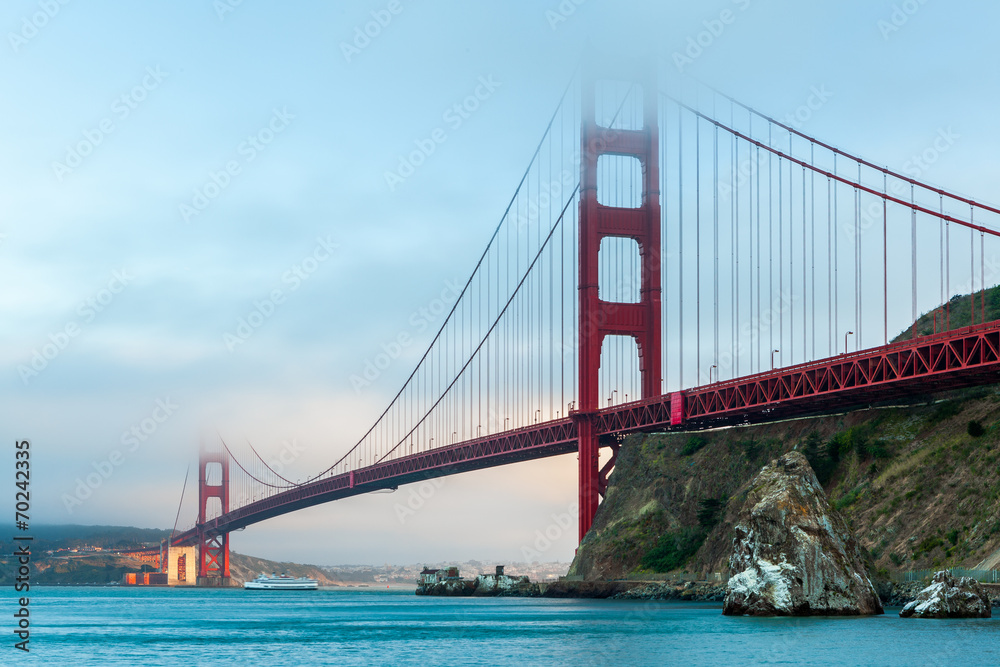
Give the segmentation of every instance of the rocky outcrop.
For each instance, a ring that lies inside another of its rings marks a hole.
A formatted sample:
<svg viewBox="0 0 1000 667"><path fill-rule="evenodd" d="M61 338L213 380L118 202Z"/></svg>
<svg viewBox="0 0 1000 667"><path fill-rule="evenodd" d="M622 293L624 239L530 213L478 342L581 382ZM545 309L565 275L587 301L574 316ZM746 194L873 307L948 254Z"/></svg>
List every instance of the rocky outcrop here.
<svg viewBox="0 0 1000 667"><path fill-rule="evenodd" d="M956 578L946 571L939 571L933 576L931 584L918 593L915 600L908 602L900 612L900 616L906 618L991 618L991 602L979 582L969 577Z"/></svg>
<svg viewBox="0 0 1000 667"><path fill-rule="evenodd" d="M480 574L474 581L474 596L490 596L535 597L540 594L538 585L531 582L527 576L518 576L487 574Z"/></svg>
<svg viewBox="0 0 1000 667"><path fill-rule="evenodd" d="M474 580L458 579L450 579L434 583L419 583L415 591L416 595L441 596L466 596L499 597L507 596L516 597L536 597L540 595L539 584L532 583L527 576L518 576L486 574L478 575Z"/></svg>
<svg viewBox="0 0 1000 667"><path fill-rule="evenodd" d="M866 615L883 613L881 602L865 571L859 547L844 521L830 506L826 496L806 458L800 452L792 451L770 462L751 483L736 524L729 569L735 573L728 582L723 613L729 615L779 616L835 615Z"/></svg>
<svg viewBox="0 0 1000 667"><path fill-rule="evenodd" d="M704 602L723 602L727 590L724 585L705 582L663 582L645 584L614 595L612 599L625 600L658 600Z"/></svg>
<svg viewBox="0 0 1000 667"><path fill-rule="evenodd" d="M417 595L442 596L468 596L473 594L475 590L474 581L458 579L425 584L418 584L415 593Z"/></svg>
<svg viewBox="0 0 1000 667"><path fill-rule="evenodd" d="M639 582L617 581L582 581L561 580L540 585L541 597L558 598L601 599L613 597L618 594L638 586Z"/></svg>

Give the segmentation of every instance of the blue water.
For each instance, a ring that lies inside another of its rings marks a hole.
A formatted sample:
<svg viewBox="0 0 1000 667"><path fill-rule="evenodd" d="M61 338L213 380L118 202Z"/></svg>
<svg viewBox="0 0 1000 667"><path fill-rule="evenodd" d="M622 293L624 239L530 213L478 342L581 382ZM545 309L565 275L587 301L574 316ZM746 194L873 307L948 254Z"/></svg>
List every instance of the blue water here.
<svg viewBox="0 0 1000 667"><path fill-rule="evenodd" d="M80 588L36 588L31 591L31 654L14 650L11 617L6 613L5 645L0 647L0 664L91 665L238 665L244 667L291 665L616 665L627 667L670 664L696 665L759 664L820 665L1000 665L1000 619L938 621L899 619L894 609L882 617L860 618L761 619L722 617L719 604L594 600L426 598L404 591L366 589L292 592L195 589Z"/></svg>

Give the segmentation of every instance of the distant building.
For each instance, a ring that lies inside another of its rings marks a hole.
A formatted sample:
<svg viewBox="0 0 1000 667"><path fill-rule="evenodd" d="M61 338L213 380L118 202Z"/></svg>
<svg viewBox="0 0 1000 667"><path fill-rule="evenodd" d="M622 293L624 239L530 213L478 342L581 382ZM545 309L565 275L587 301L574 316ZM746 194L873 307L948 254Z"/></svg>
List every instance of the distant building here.
<svg viewBox="0 0 1000 667"><path fill-rule="evenodd" d="M426 566L420 574L420 584L435 584L438 580L438 573L441 571L438 569L429 569Z"/></svg>

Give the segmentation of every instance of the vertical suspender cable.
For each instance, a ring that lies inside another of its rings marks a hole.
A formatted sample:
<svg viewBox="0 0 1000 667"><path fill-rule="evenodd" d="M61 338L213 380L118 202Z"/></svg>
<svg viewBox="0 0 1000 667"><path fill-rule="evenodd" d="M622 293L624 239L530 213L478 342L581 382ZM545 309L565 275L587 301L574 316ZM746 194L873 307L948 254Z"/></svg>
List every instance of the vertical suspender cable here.
<svg viewBox="0 0 1000 667"><path fill-rule="evenodd" d="M660 148L659 152L663 167L660 171L660 181L661 241L660 254L661 294L669 294L668 289L667 255L666 248L668 242L667 225L667 219L668 213L666 204L669 160L667 154L667 132L663 131L659 133ZM659 343L661 347L661 382L660 393L666 393L668 381L668 367L665 340L667 335L668 315L669 310L665 298L661 308L661 339ZM659 104L658 109L658 124L664 130L667 116L664 104Z"/></svg>
<svg viewBox="0 0 1000 667"><path fill-rule="evenodd" d="M826 327L828 331L828 356L833 356L834 352L833 343L834 336L833 315L833 268L832 255L833 229L832 206L832 179L828 176L827 201L828 233L828 256L827 260L828 272L828 319Z"/></svg>
<svg viewBox="0 0 1000 667"><path fill-rule="evenodd" d="M810 276L812 309L811 330L812 358L817 358L816 347L816 297L815 274L815 262L816 250L815 227L816 202L815 199L815 171L810 170L810 196L811 216L810 235L812 240L811 249L811 263ZM810 163L815 166L815 145L810 143Z"/></svg>
<svg viewBox="0 0 1000 667"><path fill-rule="evenodd" d="M833 218L834 222L833 243L833 308L834 338L835 340L840 336L839 321L839 306L838 299L839 277L838 241L839 231L838 202L838 182L833 182ZM834 176L837 176L837 157L835 153L834 158Z"/></svg>
<svg viewBox="0 0 1000 667"><path fill-rule="evenodd" d="M761 322L761 279L760 275L761 263L761 221L760 208L761 204L760 189L761 180L760 173L760 147L757 145L756 167L757 183L756 187L757 201L756 215L757 221L757 228L756 247L757 251L756 274L757 316L755 329L757 344L757 370L760 371L762 366L762 362L760 346L761 340L760 330Z"/></svg>
<svg viewBox="0 0 1000 667"><path fill-rule="evenodd" d="M950 329L950 304L951 300L950 285L950 221L945 221L945 268L946 310L946 331ZM939 195L939 201L940 211L943 216L943 195Z"/></svg>
<svg viewBox="0 0 1000 667"><path fill-rule="evenodd" d="M678 155L678 180L679 184L678 197L678 252L679 256L678 289L678 310L679 332L678 340L679 350L678 368L679 374L679 390L684 388L683 370L684 356L684 310L683 306L684 298L683 280L684 276L684 255L683 236L684 222L683 199L684 194L682 160L683 149L682 134L683 109L678 105L678 143L677 147Z"/></svg>
<svg viewBox="0 0 1000 667"><path fill-rule="evenodd" d="M862 347L863 324L862 315L862 294L861 279L862 271L861 260L862 254L861 241L862 191L856 187L857 207L855 220L856 230L856 243L855 247L856 255L856 259L855 268L856 272L855 281L857 293L856 300L857 315L856 344L856 350ZM861 164L858 162L858 178L857 183L861 184Z"/></svg>
<svg viewBox="0 0 1000 667"><path fill-rule="evenodd" d="M718 147L718 126L716 126L714 134L713 179L713 261L714 313L714 351L713 364L717 366L719 359L719 253L718 196L718 164L719 160Z"/></svg>
<svg viewBox="0 0 1000 667"><path fill-rule="evenodd" d="M774 302L773 287L773 183L772 152L768 151L768 219L769 226L768 251L768 274L769 284L768 291L770 316L769 320L773 322L773 308ZM773 326L768 326L769 340L769 347L767 353L769 356L774 348L773 335ZM772 128L769 123L768 130L768 145L772 146Z"/></svg>
<svg viewBox="0 0 1000 667"><path fill-rule="evenodd" d="M807 215L807 199L806 176L806 168L803 166L802 173L802 253L801 258L802 264L802 268L803 318L803 326L802 330L803 342L802 349L803 361L808 361L808 330L809 330L807 318L810 307L815 308L814 301L814 288L812 297L806 299L807 289L807 229L806 225Z"/></svg>
<svg viewBox="0 0 1000 667"><path fill-rule="evenodd" d="M783 263L784 249L783 242L784 238L783 231L783 160L779 155L778 164L778 181L779 183L777 204L778 208L778 265L779 281L778 301L779 323L778 341L779 359L792 357L782 357L786 352L783 341L784 331L784 314ZM772 304L774 296L772 293Z"/></svg>
<svg viewBox="0 0 1000 667"><path fill-rule="evenodd" d="M883 205L883 284L884 292L883 296L884 312L884 344L888 344L888 339L887 312L888 308L887 295L887 200L883 197L882 201ZM887 194L887 169L883 174L883 194Z"/></svg>
<svg viewBox="0 0 1000 667"><path fill-rule="evenodd" d="M917 231L916 227L917 213L915 208L911 208L911 266L912 288L912 298L911 311L914 328L918 316L917 293ZM915 203L915 187L911 182L911 203ZM914 339L916 335L916 329L914 329Z"/></svg>
<svg viewBox="0 0 1000 667"><path fill-rule="evenodd" d="M731 135L732 170L733 190L730 215L731 229L731 256L735 259L731 260L733 273L734 309L732 320L732 345L730 353L734 359L735 365L734 377L740 377L740 352L737 339L737 329L740 316L740 268L739 219L739 183L740 179L739 166L739 143L735 135ZM731 104L731 124L735 125L734 116L734 105Z"/></svg>
<svg viewBox="0 0 1000 667"><path fill-rule="evenodd" d="M696 188L695 196L696 200L696 249L695 253L696 271L696 374L696 385L700 386L702 382L702 370L700 354L701 341L700 334L701 327L700 306L700 299L701 295L700 286L701 275L700 270L700 253L701 249L700 240L700 212L701 208L700 185L701 176L700 161L700 115L697 115L696 120Z"/></svg>
<svg viewBox="0 0 1000 667"><path fill-rule="evenodd" d="M976 324L975 317L975 281L974 242L974 230L970 229L970 324ZM973 221L974 215L974 209L970 204L970 221Z"/></svg>

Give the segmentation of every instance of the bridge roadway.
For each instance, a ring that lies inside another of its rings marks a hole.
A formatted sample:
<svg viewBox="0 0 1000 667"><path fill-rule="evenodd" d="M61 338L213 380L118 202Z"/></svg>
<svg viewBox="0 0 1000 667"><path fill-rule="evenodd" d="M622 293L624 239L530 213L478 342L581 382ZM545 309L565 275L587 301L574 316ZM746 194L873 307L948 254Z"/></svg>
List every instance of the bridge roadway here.
<svg viewBox="0 0 1000 667"><path fill-rule="evenodd" d="M599 435L612 436L638 432L694 430L728 425L755 423L834 412L893 399L912 398L934 392L1000 381L1000 320L797 365L606 408L589 415L579 414L398 458L305 484L225 513L201 526L207 536L234 531L264 520L323 503L447 475L570 453L577 450L577 420L591 418ZM197 542L198 526L172 538L173 545L191 545Z"/></svg>

